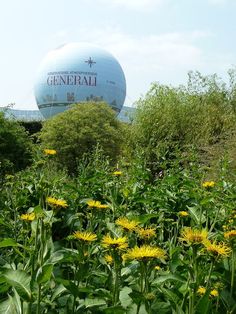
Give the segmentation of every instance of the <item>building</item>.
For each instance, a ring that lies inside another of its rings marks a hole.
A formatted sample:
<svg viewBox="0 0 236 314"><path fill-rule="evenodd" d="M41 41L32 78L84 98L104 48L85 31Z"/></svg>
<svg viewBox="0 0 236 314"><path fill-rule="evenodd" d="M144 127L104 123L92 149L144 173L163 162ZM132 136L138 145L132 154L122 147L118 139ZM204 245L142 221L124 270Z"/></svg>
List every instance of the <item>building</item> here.
<svg viewBox="0 0 236 314"><path fill-rule="evenodd" d="M42 115L39 110L23 110L8 108L4 107L0 107L0 111L4 112L5 116L10 119L15 119L19 121L42 121L46 119L42 116ZM123 107L119 114L118 115L118 119L124 122L131 123L135 110L135 108L124 106Z"/></svg>

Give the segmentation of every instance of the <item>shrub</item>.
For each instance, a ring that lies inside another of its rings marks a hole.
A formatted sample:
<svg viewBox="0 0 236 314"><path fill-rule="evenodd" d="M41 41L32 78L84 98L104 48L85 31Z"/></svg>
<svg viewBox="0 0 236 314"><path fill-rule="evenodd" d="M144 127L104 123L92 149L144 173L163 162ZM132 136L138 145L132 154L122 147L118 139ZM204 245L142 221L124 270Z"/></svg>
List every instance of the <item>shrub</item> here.
<svg viewBox="0 0 236 314"><path fill-rule="evenodd" d="M6 173L17 171L25 168L30 162L31 158L32 144L29 137L27 133L22 126L20 126L18 122L11 120L6 119L3 113L0 113L0 174L2 175Z"/></svg>
<svg viewBox="0 0 236 314"><path fill-rule="evenodd" d="M235 87L236 85L233 74L235 72L230 72L231 84L228 88L216 75L203 77L199 72L189 72L189 79L187 87L181 86L177 88L169 86L164 86L156 83L151 86L151 88L145 97L139 100L133 126L132 146L136 148L142 148L146 153L147 158L152 165L157 161L171 159L176 153L189 151L190 148L199 151L222 141L232 140L235 135L236 116L235 113Z"/></svg>
<svg viewBox="0 0 236 314"><path fill-rule="evenodd" d="M29 134L34 136L36 134L41 131L42 127L42 121L38 121L34 120L36 121L19 121L20 125L22 125Z"/></svg>
<svg viewBox="0 0 236 314"><path fill-rule="evenodd" d="M87 154L95 150L95 148L99 145L106 156L109 156L112 161L116 161L120 151L123 137L122 133L122 123L117 120L115 112L105 103L81 103L64 112L55 116L43 124L43 126L40 138L41 138L43 147L56 149L57 153L55 160L61 165L68 169L69 173L73 173L76 172L78 160L82 158L84 154Z"/></svg>

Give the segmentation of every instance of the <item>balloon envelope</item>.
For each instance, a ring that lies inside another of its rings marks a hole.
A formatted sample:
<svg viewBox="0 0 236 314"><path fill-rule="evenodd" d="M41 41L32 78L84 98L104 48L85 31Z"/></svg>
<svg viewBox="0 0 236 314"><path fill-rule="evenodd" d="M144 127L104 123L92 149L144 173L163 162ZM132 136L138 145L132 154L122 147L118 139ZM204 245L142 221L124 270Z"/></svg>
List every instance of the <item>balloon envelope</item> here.
<svg viewBox="0 0 236 314"><path fill-rule="evenodd" d="M126 83L123 71L119 63L110 53L103 49L89 44L75 43L71 43L62 46L48 53L39 68L35 85L35 98L40 111L46 119L69 108L71 104L87 101L105 101L115 110L119 113L123 105L126 95Z"/></svg>

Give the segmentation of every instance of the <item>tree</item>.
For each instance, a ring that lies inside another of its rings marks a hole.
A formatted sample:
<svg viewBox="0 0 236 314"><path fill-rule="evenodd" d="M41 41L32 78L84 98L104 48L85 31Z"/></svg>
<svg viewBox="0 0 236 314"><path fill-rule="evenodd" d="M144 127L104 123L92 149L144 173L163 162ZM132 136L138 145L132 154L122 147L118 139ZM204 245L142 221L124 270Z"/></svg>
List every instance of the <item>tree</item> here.
<svg viewBox="0 0 236 314"><path fill-rule="evenodd" d="M223 141L235 139L236 130L235 99L236 82L233 78L233 72L230 73L231 83L229 87L220 79L216 75L204 76L197 72L190 72L187 87L181 86L176 88L155 83L151 87L146 96L138 101L137 105L137 110L134 118L132 132L130 147L142 150L153 172L158 172L162 168L164 163L168 162L178 156L182 156L193 150L198 153L209 148L217 145L221 145Z"/></svg>
<svg viewBox="0 0 236 314"><path fill-rule="evenodd" d="M45 122L43 126L40 138L41 138L43 148L55 149L57 152L55 159L60 165L67 168L70 173L75 173L78 162L84 155L92 152L99 145L102 149L105 155L109 157L114 162L117 160L121 147L123 135L122 123L117 120L115 112L105 103L86 102L75 105L70 109L53 117Z"/></svg>
<svg viewBox="0 0 236 314"><path fill-rule="evenodd" d="M30 138L25 130L17 121L6 119L3 112L0 112L0 173L1 175L24 169L31 161L32 144Z"/></svg>

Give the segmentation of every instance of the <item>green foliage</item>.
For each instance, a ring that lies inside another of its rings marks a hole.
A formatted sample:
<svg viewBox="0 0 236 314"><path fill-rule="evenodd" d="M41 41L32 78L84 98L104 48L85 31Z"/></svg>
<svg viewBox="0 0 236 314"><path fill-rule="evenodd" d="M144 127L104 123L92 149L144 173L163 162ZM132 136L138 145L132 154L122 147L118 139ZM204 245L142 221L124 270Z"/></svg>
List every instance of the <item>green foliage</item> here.
<svg viewBox="0 0 236 314"><path fill-rule="evenodd" d="M222 141L231 140L234 133L235 107L234 103L235 91L232 87L226 99L215 86L216 78L204 80L198 74L192 75L188 88L180 90L158 86L154 88L158 93L153 99L153 105L145 104L150 111L149 117L138 108L137 118L142 116L145 121L143 130L139 128L142 120L136 120L134 127L136 139L135 151L131 152L132 162L128 163L121 159L115 169L110 163L107 152L98 138L89 146L85 145L89 140L83 132L84 128L89 135L112 129L116 135L122 129L110 110L107 114L112 120L100 118L100 111L107 113L107 107L103 104L99 107L81 105L47 122L43 135L45 148L57 150L57 154L39 150L35 152L35 159L32 165L24 170L4 177L0 190L0 313L80 313L163 314L176 313L201 314L234 313L236 309L236 212L235 208L236 194L235 176L226 176L230 170L229 153L217 161L219 170L213 181L208 171L209 182L205 181L205 167L199 161L199 150L209 146L213 153ZM195 121L190 117L183 119L182 115L189 113L189 107L193 115L198 114L205 132L187 134L185 128L190 132L189 123ZM170 129L154 130L148 122L155 114ZM57 169L55 161L67 166L72 158L73 168L67 168L75 175L69 176L66 171ZM214 118L211 127L203 113L210 109ZM197 145L192 151L186 149L195 136ZM63 135L67 133L79 141L73 144ZM126 139L131 134L132 126L126 126ZM204 98L205 110L199 104L199 96ZM155 98L162 100L163 106L156 105ZM169 105L173 100L177 105L176 111ZM159 170L154 177L150 165ZM163 109L164 120L156 108ZM55 145L49 141L52 132ZM181 122L186 123L183 129L177 124ZM210 85L215 92L209 94ZM221 119L220 128L215 127ZM68 156L63 154L68 148ZM77 145L83 152L77 151ZM74 116L70 123L69 116ZM234 81L232 72L232 86ZM162 99L161 92L165 94Z"/></svg>
<svg viewBox="0 0 236 314"><path fill-rule="evenodd" d="M42 127L42 121L19 121L20 125L22 125L25 129L28 134L34 139L34 142L38 141L37 140L37 134L41 131Z"/></svg>
<svg viewBox="0 0 236 314"><path fill-rule="evenodd" d="M57 115L44 123L41 135L42 145L46 148L54 148L57 152L56 160L60 164L68 169L70 173L74 173L76 171L78 162L86 153L90 153L95 150L98 145L101 147L105 155L110 157L113 162L116 161L120 151L123 137L122 133L122 124L116 118L114 111L105 103L83 103L76 105L71 109Z"/></svg>
<svg viewBox="0 0 236 314"><path fill-rule="evenodd" d="M30 163L31 159L32 144L28 136L23 127L20 126L18 122L11 120L6 119L3 113L0 113L0 175L7 173L9 173L23 169Z"/></svg>
<svg viewBox="0 0 236 314"><path fill-rule="evenodd" d="M236 101L236 88L235 71L229 71L230 77L230 86L228 86L215 75L211 76L203 76L198 72L189 72L189 79L187 87L181 86L177 88L161 85L156 83L152 85L146 96L138 101L138 105L136 115L134 119L132 134L133 147L142 148L145 152L149 162L152 163L156 161L162 162L163 160L175 158L176 151L181 153L193 150L198 153L202 150L208 150L209 147L229 141L235 143L236 135L236 109L235 105Z"/></svg>
<svg viewBox="0 0 236 314"><path fill-rule="evenodd" d="M236 230L235 201L236 189L235 182L219 178L208 187L204 185L198 165L188 169L179 166L179 162L151 181L150 172L140 154L131 165L125 164L120 172L115 172L98 149L94 155L83 159L79 165L77 176L69 177L65 172L57 172L53 165L53 160L57 155L49 156L38 153L38 160L30 167L14 176L8 176L1 188L0 237L0 313L123 313L207 313L229 313L235 311L235 286L236 240L235 233L229 240L224 232ZM141 260L127 260L121 257L131 248L140 247L144 244L160 248L166 252L167 259L155 258L145 258ZM182 240L184 227L208 231L208 242L194 243ZM115 246L104 247L103 240L108 233L114 238L126 237L128 247L118 251ZM231 248L231 252L225 255L210 252L206 249L209 243L224 244L224 248ZM139 222L135 229L124 228L117 224L117 219L125 217L130 221ZM91 233L97 237L92 241L86 241L74 237L75 231ZM138 230L149 227L155 232L151 238L141 237ZM48 197L66 201L66 206L53 205L48 201ZM100 208L89 205L88 200L98 201L106 207ZM33 219L26 218L21 214L34 213ZM198 292L200 286L206 289L203 294ZM112 257L112 261L105 259L108 254Z"/></svg>

